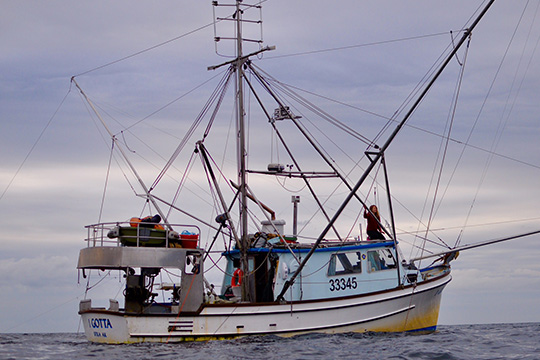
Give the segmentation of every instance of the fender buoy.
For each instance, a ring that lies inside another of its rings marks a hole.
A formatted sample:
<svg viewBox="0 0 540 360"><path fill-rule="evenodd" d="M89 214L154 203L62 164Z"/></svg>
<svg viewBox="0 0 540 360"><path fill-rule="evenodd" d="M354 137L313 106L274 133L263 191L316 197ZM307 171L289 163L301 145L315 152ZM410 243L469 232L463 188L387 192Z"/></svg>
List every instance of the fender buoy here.
<svg viewBox="0 0 540 360"><path fill-rule="evenodd" d="M232 287L236 287L241 286L242 282L243 272L240 268L237 268L233 274L231 281L231 285Z"/></svg>
<svg viewBox="0 0 540 360"><path fill-rule="evenodd" d="M141 221L141 219L137 217L132 217L130 220L130 226L133 227L138 227L138 225Z"/></svg>

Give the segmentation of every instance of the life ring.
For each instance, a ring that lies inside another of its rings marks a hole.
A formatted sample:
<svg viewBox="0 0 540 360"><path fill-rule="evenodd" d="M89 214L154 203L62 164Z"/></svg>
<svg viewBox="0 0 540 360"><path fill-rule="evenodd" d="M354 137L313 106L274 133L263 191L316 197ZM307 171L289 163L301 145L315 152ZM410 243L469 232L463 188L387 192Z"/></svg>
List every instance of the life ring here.
<svg viewBox="0 0 540 360"><path fill-rule="evenodd" d="M233 274L231 281L231 285L232 287L236 287L241 286L242 282L243 272L240 268L237 268Z"/></svg>

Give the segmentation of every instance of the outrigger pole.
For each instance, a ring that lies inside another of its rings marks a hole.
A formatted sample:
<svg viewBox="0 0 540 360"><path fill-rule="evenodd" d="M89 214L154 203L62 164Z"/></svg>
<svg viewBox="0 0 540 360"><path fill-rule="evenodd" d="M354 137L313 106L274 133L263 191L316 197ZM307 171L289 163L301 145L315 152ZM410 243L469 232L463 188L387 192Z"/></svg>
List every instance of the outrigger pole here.
<svg viewBox="0 0 540 360"><path fill-rule="evenodd" d="M275 300L279 301L283 301L285 292L294 284L296 278L300 273L307 262L315 251L317 247L334 224L355 194L379 161L383 158L384 153L394 139L403 127L430 89L460 48L465 42L479 22L494 2L496 0L491 0L484 8L468 29L467 28L459 41L427 85L401 121L391 134L385 143L380 147L378 152L370 152L373 157L365 171L335 214L318 238L304 259L290 279L286 281L280 293ZM398 241L394 238L394 242Z"/></svg>
<svg viewBox="0 0 540 360"><path fill-rule="evenodd" d="M480 247L497 243L529 236L537 234L540 234L540 230L530 232L526 233L498 239L489 240L473 244L465 245L453 248L446 251L432 254L410 259L411 263L422 260L435 257L441 257L453 253L474 248Z"/></svg>
<svg viewBox="0 0 540 360"><path fill-rule="evenodd" d="M139 183L145 193L147 200L151 202L163 220L168 229L173 230L169 223L166 216L161 210L157 203L153 197L150 193L150 191L139 175L135 168L130 161L128 157L124 151L120 145L118 148L121 154L124 159ZM74 76L70 79L75 85L98 118L111 138L115 145L118 141L117 137L113 134L97 110L92 102L87 96L76 81Z"/></svg>

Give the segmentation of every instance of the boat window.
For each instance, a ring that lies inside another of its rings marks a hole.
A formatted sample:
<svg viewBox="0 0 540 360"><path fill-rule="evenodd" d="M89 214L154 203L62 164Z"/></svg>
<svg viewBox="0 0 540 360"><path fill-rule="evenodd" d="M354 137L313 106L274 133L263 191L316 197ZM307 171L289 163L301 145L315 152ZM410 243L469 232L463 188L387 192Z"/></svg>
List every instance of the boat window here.
<svg viewBox="0 0 540 360"><path fill-rule="evenodd" d="M355 273L361 273L361 252L350 252L348 253L344 253L332 254L329 264L327 276L348 274Z"/></svg>
<svg viewBox="0 0 540 360"><path fill-rule="evenodd" d="M396 266L395 260L393 255L389 249L379 249L377 250L367 251L368 268L370 272L384 270L397 267Z"/></svg>

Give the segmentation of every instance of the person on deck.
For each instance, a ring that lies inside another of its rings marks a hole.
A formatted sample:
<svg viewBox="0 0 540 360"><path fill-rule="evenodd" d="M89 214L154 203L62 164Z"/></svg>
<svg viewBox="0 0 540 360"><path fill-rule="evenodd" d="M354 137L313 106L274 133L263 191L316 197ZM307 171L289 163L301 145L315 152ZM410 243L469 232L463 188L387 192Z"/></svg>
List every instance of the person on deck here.
<svg viewBox="0 0 540 360"><path fill-rule="evenodd" d="M368 208L365 209L364 216L367 220L367 234L369 240L375 240L379 239L384 240L385 238L382 232L383 230L380 225L380 216L376 205L371 205L368 212Z"/></svg>

